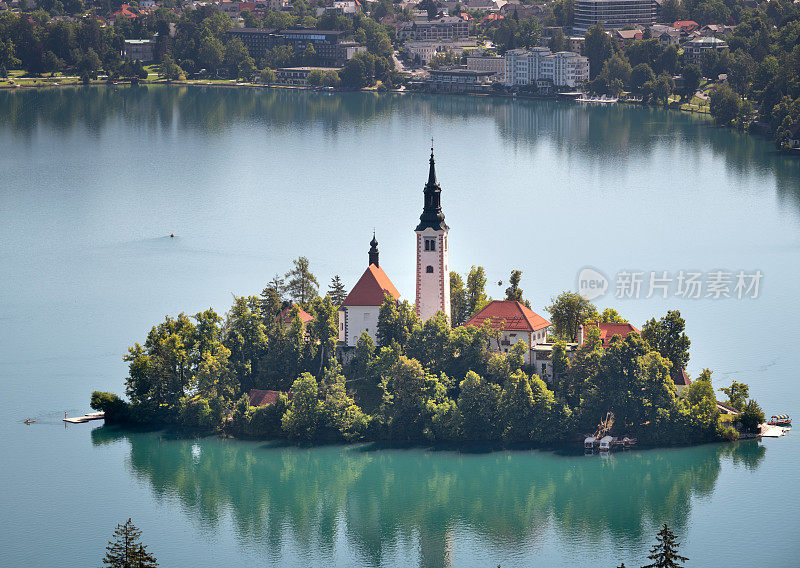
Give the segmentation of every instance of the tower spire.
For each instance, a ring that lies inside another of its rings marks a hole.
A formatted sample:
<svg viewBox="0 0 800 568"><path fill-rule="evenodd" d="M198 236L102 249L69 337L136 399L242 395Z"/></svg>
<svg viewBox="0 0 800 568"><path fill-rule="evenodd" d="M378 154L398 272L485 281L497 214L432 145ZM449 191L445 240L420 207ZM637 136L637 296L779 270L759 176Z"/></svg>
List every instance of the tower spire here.
<svg viewBox="0 0 800 568"><path fill-rule="evenodd" d="M436 230L449 229L444 220L445 217L442 211L440 198L441 194L441 188L436 178L435 167L434 150L432 145L429 163L429 173L428 180L424 188L424 206L419 224L415 230L419 231L429 227Z"/></svg>
<svg viewBox="0 0 800 568"><path fill-rule="evenodd" d="M369 259L369 265L374 265L379 268L379 258L378 241L376 240L375 231L373 231L373 237L370 242Z"/></svg>

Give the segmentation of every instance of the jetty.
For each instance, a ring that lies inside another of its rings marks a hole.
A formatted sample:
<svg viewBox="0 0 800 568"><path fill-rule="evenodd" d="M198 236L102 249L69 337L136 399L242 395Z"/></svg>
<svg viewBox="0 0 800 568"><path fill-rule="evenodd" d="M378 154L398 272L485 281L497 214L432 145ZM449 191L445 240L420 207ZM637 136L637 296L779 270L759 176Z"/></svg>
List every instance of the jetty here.
<svg viewBox="0 0 800 568"><path fill-rule="evenodd" d="M791 430L791 428L776 425L762 424L760 427L760 433L761 437L772 437L777 438L786 435L787 432Z"/></svg>
<svg viewBox="0 0 800 568"><path fill-rule="evenodd" d="M104 412L98 412L94 413L89 413L82 416L65 418L62 419L63 422L76 424L83 423L95 420L100 420L104 419Z"/></svg>

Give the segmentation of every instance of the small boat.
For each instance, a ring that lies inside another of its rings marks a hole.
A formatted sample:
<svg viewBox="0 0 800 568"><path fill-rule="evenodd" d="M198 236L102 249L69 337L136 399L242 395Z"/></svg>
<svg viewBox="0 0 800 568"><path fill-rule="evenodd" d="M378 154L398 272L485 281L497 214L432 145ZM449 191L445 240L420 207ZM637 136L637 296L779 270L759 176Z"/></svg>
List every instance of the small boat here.
<svg viewBox="0 0 800 568"><path fill-rule="evenodd" d="M597 440L594 436L590 436L585 438L584 443L584 447L585 451L592 451L597 441Z"/></svg>
<svg viewBox="0 0 800 568"><path fill-rule="evenodd" d="M605 436L600 440L599 449L602 452L607 452L611 450L612 443L615 441L615 438L611 436Z"/></svg>
<svg viewBox="0 0 800 568"><path fill-rule="evenodd" d="M34 419L27 419L23 422L26 424L29 424L34 423L37 421Z"/></svg>
<svg viewBox="0 0 800 568"><path fill-rule="evenodd" d="M768 425L783 426L791 426L791 418L785 414L780 415L775 415L770 418Z"/></svg>

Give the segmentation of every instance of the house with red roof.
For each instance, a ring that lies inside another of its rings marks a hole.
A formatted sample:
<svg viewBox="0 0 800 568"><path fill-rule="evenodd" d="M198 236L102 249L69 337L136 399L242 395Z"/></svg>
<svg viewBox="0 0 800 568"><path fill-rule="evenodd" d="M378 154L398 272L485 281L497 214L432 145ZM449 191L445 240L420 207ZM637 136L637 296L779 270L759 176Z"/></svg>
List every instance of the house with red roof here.
<svg viewBox="0 0 800 568"><path fill-rule="evenodd" d="M250 406L264 406L274 404L281 394L287 394L288 398L292 399L291 392L287 393L280 391L273 390L251 389L248 393L250 404Z"/></svg>
<svg viewBox="0 0 800 568"><path fill-rule="evenodd" d="M533 352L536 346L545 343L551 323L520 302L505 300L494 300L467 321L465 325L480 327L487 323L498 333L497 340L490 342L490 348L496 352L508 353L518 341L524 341L528 347L528 352L526 358L526 364L532 364L535 359Z"/></svg>
<svg viewBox="0 0 800 568"><path fill-rule="evenodd" d="M690 21L675 21L672 26L672 27L680 30L683 34L688 34L693 32L699 30L700 26L697 22L689 20Z"/></svg>
<svg viewBox="0 0 800 568"><path fill-rule="evenodd" d="M378 314L386 293L397 301L401 295L379 264L378 242L373 234L369 252L369 263L367 268L339 308L339 342L345 347L355 347L362 333L367 332L377 344L377 336Z"/></svg>
<svg viewBox="0 0 800 568"><path fill-rule="evenodd" d="M121 17L127 18L131 19L138 18L139 14L140 13L132 11L130 4L122 4L118 10L112 14L111 19L115 19Z"/></svg>
<svg viewBox="0 0 800 568"><path fill-rule="evenodd" d="M600 329L600 338L604 349L608 347L612 339L615 335L619 335L624 340L631 333L641 334L639 330L629 323L593 322L588 322L579 327L577 342L579 346L583 344L586 334L586 330L590 327L595 327Z"/></svg>

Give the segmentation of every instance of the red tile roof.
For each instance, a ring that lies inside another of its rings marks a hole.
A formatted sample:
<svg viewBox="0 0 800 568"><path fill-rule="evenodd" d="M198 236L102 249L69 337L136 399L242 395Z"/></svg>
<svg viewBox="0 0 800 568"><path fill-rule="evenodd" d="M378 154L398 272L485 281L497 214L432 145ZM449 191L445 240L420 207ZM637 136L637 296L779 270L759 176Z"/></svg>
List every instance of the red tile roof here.
<svg viewBox="0 0 800 568"><path fill-rule="evenodd" d="M469 320L465 325L474 326L481 326L485 321L489 320L492 327L506 331L516 331L535 332L547 327L552 324L519 302L494 300Z"/></svg>
<svg viewBox="0 0 800 568"><path fill-rule="evenodd" d="M675 21L672 27L679 29L684 30L688 32L698 29L700 27L698 23L690 20L691 21Z"/></svg>
<svg viewBox="0 0 800 568"><path fill-rule="evenodd" d="M291 323L293 318L292 311L292 307L297 307L299 316L301 321L304 325L313 320L313 317L304 310L298 306L289 306L281 311L281 318L284 323Z"/></svg>
<svg viewBox="0 0 800 568"><path fill-rule="evenodd" d="M281 391L271 390L251 389L248 394L251 406L264 406L275 403L281 394L288 394ZM288 395L291 400L291 392Z"/></svg>
<svg viewBox="0 0 800 568"><path fill-rule="evenodd" d="M600 337L603 348L607 348L609 345L614 335L619 335L623 340L632 332L640 333L640 331L629 323L616 323L594 322L588 322L582 326L584 329L589 326L599 327L600 331Z"/></svg>
<svg viewBox="0 0 800 568"><path fill-rule="evenodd" d="M388 293L396 299L400 298L400 294L383 270L371 263L342 304L342 306L380 306L383 302L384 294Z"/></svg>
<svg viewBox="0 0 800 568"><path fill-rule="evenodd" d="M673 380L676 385L681 386L687 386L691 384L691 380L685 370L685 369L681 368L678 372L674 373Z"/></svg>

